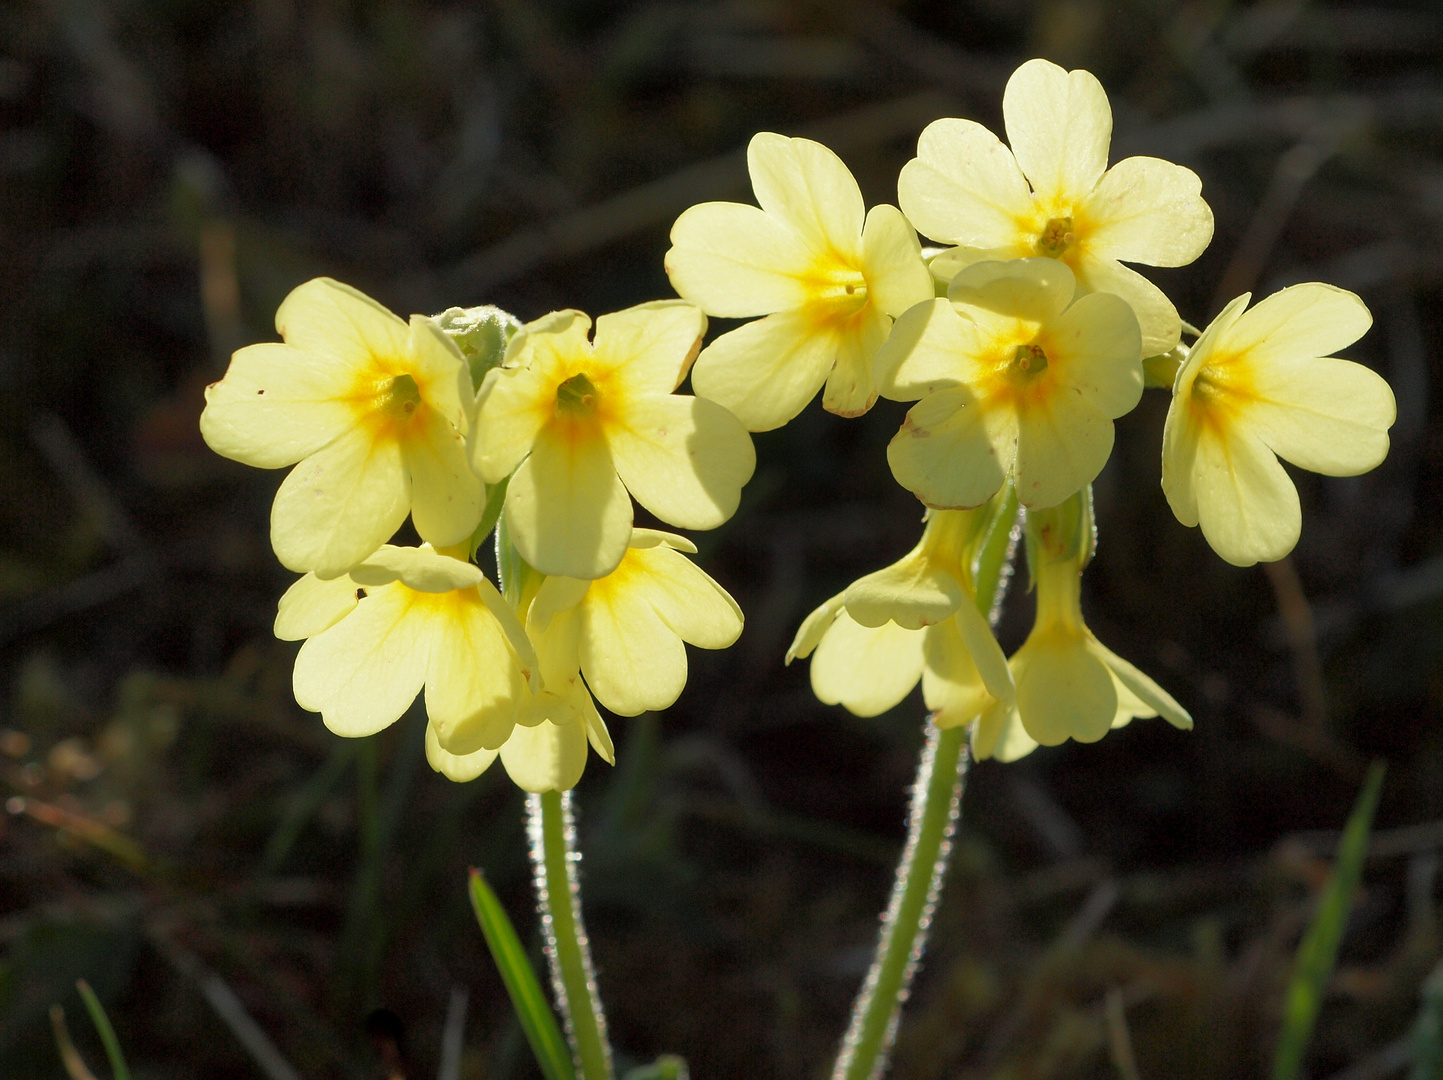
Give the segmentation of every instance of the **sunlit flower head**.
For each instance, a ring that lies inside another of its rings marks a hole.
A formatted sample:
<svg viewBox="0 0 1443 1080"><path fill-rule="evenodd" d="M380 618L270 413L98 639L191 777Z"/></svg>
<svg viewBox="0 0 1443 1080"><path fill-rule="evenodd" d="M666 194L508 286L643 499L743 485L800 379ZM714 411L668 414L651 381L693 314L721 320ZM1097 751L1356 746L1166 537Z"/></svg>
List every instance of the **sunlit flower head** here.
<svg viewBox="0 0 1443 1080"><path fill-rule="evenodd" d="M870 408L878 395L871 365L896 315L934 294L915 231L895 207L880 204L867 213L855 179L835 153L814 141L762 132L752 137L747 159L758 206L715 201L690 207L674 224L665 265L675 290L713 316L736 318L766 317L720 336L700 354L691 378L696 394L723 403L753 432L778 428L797 415L825 384L824 408L844 416L858 416Z"/></svg>
<svg viewBox="0 0 1443 1080"><path fill-rule="evenodd" d="M539 662L520 621L475 565L428 547L407 548L385 545L343 577L327 580L310 573L292 585L281 600L274 633L284 640L304 640L293 671L296 701L304 708L321 713L325 725L338 735L357 737L373 734L399 719L424 687L427 716L442 745L454 754L501 747L511 733L529 681L539 685Z"/></svg>
<svg viewBox="0 0 1443 1080"><path fill-rule="evenodd" d="M624 716L665 709L675 702L685 685L688 670L684 643L707 649L727 648L738 638L744 621L741 610L729 594L682 553L697 551L688 540L668 533L636 528L621 563L607 576L591 581L562 577L547 577L530 606L527 624L533 638L554 643L556 671L543 658L543 673L549 685L579 670L597 699L611 712Z"/></svg>
<svg viewBox="0 0 1443 1080"><path fill-rule="evenodd" d="M368 557L400 528L409 511L420 537L441 547L464 542L480 521L483 487L468 465L464 445L472 383L459 351L431 319L413 315L409 325L362 293L324 277L292 290L277 312L275 324L285 343L254 344L235 352L225 378L207 388L200 429L208 445L221 455L264 469L298 465L281 484L271 512L271 540L279 560L290 569L333 579Z"/></svg>
<svg viewBox="0 0 1443 1080"><path fill-rule="evenodd" d="M1308 283L1284 289L1245 311L1250 295L1235 298L1202 333L1177 375L1164 434L1162 486L1175 515L1185 526L1201 525L1206 540L1223 559L1240 566L1283 558L1295 545L1302 529L1298 491L1277 458L1314 472L1335 476L1358 475L1379 465L1389 449L1388 430L1396 419L1395 399L1386 381L1366 367L1327 355L1358 340L1371 325L1371 315L1356 294L1324 284Z"/></svg>
<svg viewBox="0 0 1443 1080"><path fill-rule="evenodd" d="M1164 716L1172 725L1185 730L1193 727L1189 714L1147 676L1102 645L1085 624L1081 610L1081 575L1092 549L1091 500L1084 491L1049 511L1027 513L1028 558L1037 599L1035 623L1025 643L1009 661L1016 687L1015 713L1002 702L990 708L979 723L974 737L980 753L1004 742L1019 750L1029 739L1041 745L1057 745L1069 739L1092 743L1137 717Z"/></svg>
<svg viewBox="0 0 1443 1080"><path fill-rule="evenodd" d="M1179 342L1180 319L1173 305L1155 285L1118 261L1168 267L1190 264L1206 247L1213 234L1213 214L1200 196L1200 180L1191 170L1151 157L1130 157L1107 169L1112 127L1111 107L1099 81L1085 70L1068 71L1039 58L1019 66L1008 81L1002 108L1010 149L979 123L946 118L929 124L919 139L918 156L904 167L898 181L899 205L921 234L960 247L933 260L933 272L945 278L970 261L1044 256L1062 260L1073 270L1080 291L1119 294L1133 307L1141 326L1140 355L1160 354Z"/></svg>
<svg viewBox="0 0 1443 1080"><path fill-rule="evenodd" d="M1134 408L1144 388L1136 319L1126 301L1100 292L1074 298L1073 275L1065 264L1048 258L977 263L958 272L948 296L915 306L900 318L876 362L881 392L893 400L918 400L887 450L895 479L930 507L971 508L988 501L1011 477L1021 502L1029 507L1053 506L1092 481L1102 469L1114 443L1113 420Z"/></svg>
<svg viewBox="0 0 1443 1080"><path fill-rule="evenodd" d="M645 304L597 318L593 343L587 335L591 320L578 311L555 312L527 325L510 343L503 367L488 374L479 395L471 461L488 485L510 479L504 502L511 539L524 559L543 574L590 579L606 576L621 562L631 536L632 508L628 492L663 521L688 529L711 529L732 515L756 462L751 440L741 422L715 401L674 394L697 353L707 320L697 308L680 300Z"/></svg>

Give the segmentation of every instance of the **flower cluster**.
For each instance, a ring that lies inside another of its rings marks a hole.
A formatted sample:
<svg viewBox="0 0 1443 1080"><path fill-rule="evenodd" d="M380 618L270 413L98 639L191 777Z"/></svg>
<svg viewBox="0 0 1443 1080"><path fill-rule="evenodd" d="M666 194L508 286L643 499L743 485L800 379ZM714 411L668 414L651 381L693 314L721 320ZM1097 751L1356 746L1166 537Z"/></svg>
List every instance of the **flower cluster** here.
<svg viewBox="0 0 1443 1080"><path fill-rule="evenodd" d="M1002 101L1008 144L972 120L941 119L928 126L898 180L898 204L864 211L856 183L831 151L805 140L758 134L747 156L759 208L726 202L696 205L677 220L665 266L678 293L712 316L763 317L718 338L698 358L693 384L759 432L790 420L825 381L824 408L858 416L880 396L914 403L887 450L894 477L927 507L923 537L912 554L825 602L802 626L787 658L812 655L811 680L819 699L871 716L895 705L918 683L938 726L971 724L976 755L1009 759L1070 738L1090 742L1136 717L1161 715L1178 727L1192 726L1186 711L1143 674L1103 646L1082 622L1080 580L1094 546L1090 486L1111 456L1115 420L1129 412L1161 371L1174 390L1163 441L1163 489L1179 521L1196 526L1221 557L1241 566L1284 557L1300 537L1299 497L1277 458L1328 475L1358 475L1383 461L1396 408L1387 383L1365 367L1328 355L1360 338L1371 320L1358 296L1320 283L1287 288L1245 312L1248 296L1233 301L1189 347L1177 309L1158 287L1124 263L1169 267L1192 263L1212 239L1213 219L1193 171L1158 159L1134 156L1108 166L1112 121L1106 94L1093 75L1033 59L1011 75ZM974 586L982 535L1013 520L1020 502L1038 610L1026 643L1005 663L978 610ZM947 247L923 251L915 233Z"/></svg>
<svg viewBox="0 0 1443 1080"><path fill-rule="evenodd" d="M236 353L224 378L209 388L200 427L209 445L222 455L263 468L295 466L280 487L270 516L273 546L284 565L304 574L283 596L274 630L280 639L303 640L294 671L295 698L340 736L368 736L395 722L424 690L427 758L435 769L456 780L473 779L499 756L513 781L530 792L571 788L580 779L590 747L611 762L613 745L594 699L622 716L670 706L686 684L685 646L722 649L738 638L743 616L730 596L685 556L697 550L683 537L632 527L631 495L662 520L694 530L715 527L731 516L755 463L750 437L737 419L713 401L674 394L701 346L707 317L679 300L645 305L590 321L578 311L555 312L520 328L492 308L403 321L355 289L321 278L294 289L276 315L282 343L252 345ZM502 590L472 560L494 526ZM388 544L408 515L423 544L414 548Z"/></svg>

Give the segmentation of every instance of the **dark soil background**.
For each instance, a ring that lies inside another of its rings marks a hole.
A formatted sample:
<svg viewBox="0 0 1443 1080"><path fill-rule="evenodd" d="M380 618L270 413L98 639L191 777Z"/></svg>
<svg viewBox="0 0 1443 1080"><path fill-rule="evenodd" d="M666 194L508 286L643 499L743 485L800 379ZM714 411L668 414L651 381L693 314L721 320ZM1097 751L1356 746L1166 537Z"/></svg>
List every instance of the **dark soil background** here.
<svg viewBox="0 0 1443 1080"><path fill-rule="evenodd" d="M494 301L526 319L566 306L596 314L672 293L661 267L671 220L694 200L750 198L743 150L758 129L821 138L852 166L870 202L895 201L895 177L931 118L966 115L1000 129L1000 92L1012 67L1035 54L1095 72L1109 89L1117 125L1112 155L1156 154L1196 169L1218 220L1214 244L1193 267L1149 272L1199 325L1234 294L1318 278L1361 293L1375 326L1348 354L1385 374L1399 397L1392 454L1374 474L1341 481L1298 474L1306 526L1290 563L1239 571L1173 520L1158 486L1163 391L1119 423L1116 452L1096 487L1102 546L1086 581L1085 610L1101 640L1151 673L1194 713L1193 733L1142 720L1090 747L1070 745L974 770L933 943L900 1031L895 1077L1113 1078L1119 1034L1103 1003L1118 990L1141 1077L1239 1080L1266 1075L1291 958L1369 760L1389 762L1374 846L1310 1058L1312 1076L1361 1079L1400 1072L1423 978L1439 960L1438 851L1443 845L1443 423L1437 386L1443 237L1443 14L1436 4L1050 0L877 3L498 0L480 4L22 0L0 6L0 782L0 1076L62 1077L46 1010L58 1001L91 1068L106 1073L73 984L87 978L108 1006L137 1078L237 1080L265 1075L235 1033L238 1001L305 1080L435 1076L447 1006L468 992L462 1078L493 1080L537 1075L465 900L466 867L483 867L527 937L535 934L519 793L499 769L459 787L426 768L419 713L363 743L337 740L289 696L294 645L271 638L275 602L290 580L267 547L267 511L279 478L210 455L195 429L203 389L240 344L273 338L271 316L290 287L321 273L356 284L402 314ZM747 611L744 637L727 653L693 652L690 687L667 715L614 721L618 766L592 760L579 790L587 913L620 1062L683 1054L698 1079L824 1076L865 965L889 886L924 716L919 696L873 721L820 705L783 651L804 614L849 581L898 557L918 536L920 508L889 476L883 451L902 411L886 401L860 421L808 410L786 429L756 437L760 465L734 521L699 540L702 562ZM1016 589L1001 631L1010 649L1027 633L1031 603Z"/></svg>

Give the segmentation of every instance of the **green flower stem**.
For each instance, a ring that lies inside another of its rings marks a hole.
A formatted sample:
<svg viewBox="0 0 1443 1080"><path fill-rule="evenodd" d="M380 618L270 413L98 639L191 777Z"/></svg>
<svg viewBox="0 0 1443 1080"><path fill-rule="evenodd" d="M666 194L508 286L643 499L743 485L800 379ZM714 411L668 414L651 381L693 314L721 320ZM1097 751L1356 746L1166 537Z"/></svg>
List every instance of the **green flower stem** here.
<svg viewBox="0 0 1443 1080"><path fill-rule="evenodd" d="M579 888L576 872L575 830L571 809L571 792L550 792L528 795L528 824L546 954L550 965L553 989L579 1075L586 1080L612 1080L614 1074L605 1021L595 983L588 940L580 913Z"/></svg>
<svg viewBox="0 0 1443 1080"><path fill-rule="evenodd" d="M968 727L962 726L940 730L929 722L909 809L908 836L897 871L889 905L884 915L876 954L854 1005L851 1020L832 1074L833 1080L875 1080L885 1072L905 999L920 961L948 862L969 760ZM1014 499L1008 494L976 559L976 603L995 627L1011 571L1012 558L1022 533Z"/></svg>

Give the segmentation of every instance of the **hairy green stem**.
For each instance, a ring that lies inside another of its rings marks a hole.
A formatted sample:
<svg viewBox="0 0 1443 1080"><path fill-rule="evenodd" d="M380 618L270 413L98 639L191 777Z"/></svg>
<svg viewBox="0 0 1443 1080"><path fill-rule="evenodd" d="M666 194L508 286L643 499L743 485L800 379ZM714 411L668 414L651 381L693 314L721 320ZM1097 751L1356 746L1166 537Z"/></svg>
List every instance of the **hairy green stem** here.
<svg viewBox="0 0 1443 1080"><path fill-rule="evenodd" d="M923 951L947 866L969 760L968 727L962 726L940 730L929 722L911 799L907 840L898 866L889 905L883 915L877 951L854 1005L850 1023L832 1074L832 1080L875 1080L885 1072L901 1014ZM1011 495L1001 507L975 561L975 593L977 606L995 628L1022 529Z"/></svg>
<svg viewBox="0 0 1443 1080"><path fill-rule="evenodd" d="M604 1016L597 991L586 932L580 914L579 888L576 871L575 831L571 808L571 792L550 792L528 795L528 827L546 952L550 966L554 993L579 1075L586 1080L612 1080L614 1075Z"/></svg>

